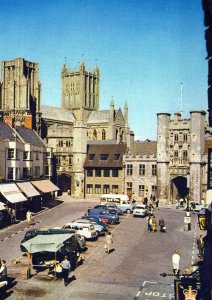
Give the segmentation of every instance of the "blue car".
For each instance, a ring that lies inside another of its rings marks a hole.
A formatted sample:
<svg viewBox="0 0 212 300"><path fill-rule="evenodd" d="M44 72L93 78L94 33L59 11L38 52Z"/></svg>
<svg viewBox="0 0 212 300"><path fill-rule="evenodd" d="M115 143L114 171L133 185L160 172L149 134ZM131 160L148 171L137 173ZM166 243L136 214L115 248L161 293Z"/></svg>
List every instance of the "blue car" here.
<svg viewBox="0 0 212 300"><path fill-rule="evenodd" d="M96 216L100 218L101 219L107 219L109 224L115 224L119 223L119 216L116 214L110 214L108 211L97 208L98 209L92 208L94 209L89 209L88 214L90 216Z"/></svg>
<svg viewBox="0 0 212 300"><path fill-rule="evenodd" d="M103 226L104 230L104 231L108 231L108 226L96 216L88 215L84 215L82 218L94 221L99 225Z"/></svg>

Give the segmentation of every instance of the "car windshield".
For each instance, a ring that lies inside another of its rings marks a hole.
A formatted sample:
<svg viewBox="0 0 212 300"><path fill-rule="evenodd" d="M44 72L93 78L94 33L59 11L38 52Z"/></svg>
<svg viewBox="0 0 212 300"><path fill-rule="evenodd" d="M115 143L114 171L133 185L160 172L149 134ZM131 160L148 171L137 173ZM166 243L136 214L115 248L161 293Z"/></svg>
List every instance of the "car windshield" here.
<svg viewBox="0 0 212 300"><path fill-rule="evenodd" d="M145 209L145 207L143 206L136 206L136 209Z"/></svg>

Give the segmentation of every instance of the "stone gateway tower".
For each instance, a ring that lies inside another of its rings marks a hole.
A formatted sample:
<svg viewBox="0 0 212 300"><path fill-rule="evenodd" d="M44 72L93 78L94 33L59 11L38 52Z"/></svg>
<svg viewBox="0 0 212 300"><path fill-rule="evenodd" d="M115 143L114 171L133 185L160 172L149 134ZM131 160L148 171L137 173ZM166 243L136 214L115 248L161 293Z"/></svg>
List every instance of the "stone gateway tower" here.
<svg viewBox="0 0 212 300"><path fill-rule="evenodd" d="M40 133L40 101L41 87L40 83L38 79L38 64L24 60L23 58L18 58L14 60L3 61L1 67L1 74L0 95L0 111L4 114L4 118L5 122L11 123L15 119L17 125L24 125L25 127L32 128L36 130ZM3 114L2 117L3 120Z"/></svg>
<svg viewBox="0 0 212 300"><path fill-rule="evenodd" d="M198 203L203 198L202 179L204 171L205 132L206 132L206 111L190 111L190 119L183 119L181 113L175 113L173 119L171 119L171 115L166 113L160 113L157 115L158 121L157 146L157 157L158 179L157 178L158 195L159 201L164 204L173 203L180 198L184 198L189 197Z"/></svg>

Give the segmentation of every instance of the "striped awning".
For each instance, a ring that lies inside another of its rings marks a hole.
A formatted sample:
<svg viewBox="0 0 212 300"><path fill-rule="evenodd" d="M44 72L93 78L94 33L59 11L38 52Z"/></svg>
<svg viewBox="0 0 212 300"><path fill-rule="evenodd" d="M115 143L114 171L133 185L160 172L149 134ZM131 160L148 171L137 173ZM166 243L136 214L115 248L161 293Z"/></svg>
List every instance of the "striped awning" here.
<svg viewBox="0 0 212 300"><path fill-rule="evenodd" d="M57 191L60 189L49 180L40 180L38 181L31 181L32 185L37 189L43 193L48 193L52 192Z"/></svg>
<svg viewBox="0 0 212 300"><path fill-rule="evenodd" d="M0 184L0 192L6 199L7 200L12 203L16 203L26 201L28 200L19 189L15 183L8 183L6 184Z"/></svg>
<svg viewBox="0 0 212 300"><path fill-rule="evenodd" d="M16 183L16 184L23 193L28 197L30 197L39 196L40 194L36 188L30 183L32 182L19 182L21 183Z"/></svg>

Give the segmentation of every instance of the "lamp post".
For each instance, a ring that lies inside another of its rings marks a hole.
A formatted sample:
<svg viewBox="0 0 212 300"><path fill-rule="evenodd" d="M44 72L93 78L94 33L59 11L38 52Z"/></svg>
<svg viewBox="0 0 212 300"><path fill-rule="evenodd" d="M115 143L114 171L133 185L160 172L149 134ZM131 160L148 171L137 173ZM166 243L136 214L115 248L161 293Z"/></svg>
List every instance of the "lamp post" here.
<svg viewBox="0 0 212 300"><path fill-rule="evenodd" d="M124 162L122 166L123 168L123 194L125 194L125 173L126 165Z"/></svg>

